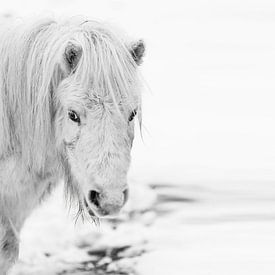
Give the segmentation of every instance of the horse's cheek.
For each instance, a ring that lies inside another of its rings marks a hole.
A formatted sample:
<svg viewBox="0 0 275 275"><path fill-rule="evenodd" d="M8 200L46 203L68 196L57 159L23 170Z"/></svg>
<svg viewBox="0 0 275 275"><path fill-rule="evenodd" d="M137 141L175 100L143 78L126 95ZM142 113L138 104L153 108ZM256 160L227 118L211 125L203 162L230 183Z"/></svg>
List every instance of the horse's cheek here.
<svg viewBox="0 0 275 275"><path fill-rule="evenodd" d="M70 136L71 138L69 143L67 143L67 146L70 153L69 159L71 163L71 166L76 168L76 172L77 174L81 174L81 178L87 174L86 168L86 164L91 162L88 160L92 159L91 153L92 154L93 153L89 144L91 144L90 135L85 126L81 129L78 129L77 133L71 130L72 134Z"/></svg>
<svg viewBox="0 0 275 275"><path fill-rule="evenodd" d="M134 129L134 125L133 124L129 125L127 132L127 142L125 143L130 144L130 148L132 148L134 138L135 134Z"/></svg>
<svg viewBox="0 0 275 275"><path fill-rule="evenodd" d="M65 143L70 144L75 142L79 135L79 131L80 131L77 126L67 121L64 123L63 132L62 130L63 141L64 139Z"/></svg>

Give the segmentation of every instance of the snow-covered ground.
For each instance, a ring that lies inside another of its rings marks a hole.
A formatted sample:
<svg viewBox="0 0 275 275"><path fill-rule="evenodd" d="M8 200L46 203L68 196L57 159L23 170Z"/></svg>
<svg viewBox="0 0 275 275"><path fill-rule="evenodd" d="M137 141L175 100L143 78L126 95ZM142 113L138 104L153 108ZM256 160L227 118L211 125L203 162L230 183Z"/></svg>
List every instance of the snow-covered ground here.
<svg viewBox="0 0 275 275"><path fill-rule="evenodd" d="M275 2L270 0L192 0L148 1L112 0L24 0L1 1L0 11L4 16L38 15L42 14L59 16L84 14L96 18L106 20L118 25L135 37L144 39L148 47L142 70L149 87L144 93L144 141L137 135L133 152L133 161L129 177L132 187L132 197L120 220L109 223L102 221L100 227L89 223L75 225L62 202L62 190L58 189L54 196L32 215L21 234L21 260L11 273L24 275L35 274L125 274L156 275L169 274L174 275L275 274L275 243L275 89Z"/></svg>
<svg viewBox="0 0 275 275"><path fill-rule="evenodd" d="M270 182L256 182L243 183L240 189L240 182L224 188L223 182L214 182L178 185L154 183L148 187L144 184L135 184L132 189L133 196L130 200L120 219L112 222L101 222L100 227L88 222L83 224L79 222L75 225L62 204L62 191L60 187L50 201L44 204L28 221L21 235L21 261L16 265L11 275L97 274L138 274L142 275L163 274L183 275L230 274L274 274L275 268L274 254L275 236L275 185Z"/></svg>

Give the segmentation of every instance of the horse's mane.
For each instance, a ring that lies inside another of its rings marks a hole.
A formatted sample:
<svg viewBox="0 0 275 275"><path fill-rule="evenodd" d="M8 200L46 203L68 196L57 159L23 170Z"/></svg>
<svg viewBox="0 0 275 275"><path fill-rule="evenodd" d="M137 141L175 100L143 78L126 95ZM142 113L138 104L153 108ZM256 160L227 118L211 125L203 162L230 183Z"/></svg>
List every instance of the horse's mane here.
<svg viewBox="0 0 275 275"><path fill-rule="evenodd" d="M54 136L54 128L53 121L56 112L55 99L55 91L62 80L67 74L63 64L65 50L69 43L78 44L82 49L82 55L76 68L69 76L75 81L87 87L87 91L92 89L91 93L102 96L110 96L117 101L123 98L131 98L129 93L133 91L133 84L137 81L136 66L123 38L117 35L104 24L79 18L61 22L50 20L44 20L33 23L18 21L3 28L0 37L0 56L1 60L0 69L0 158L16 153L22 158L22 162L31 170L43 173L49 152L53 148Z"/></svg>

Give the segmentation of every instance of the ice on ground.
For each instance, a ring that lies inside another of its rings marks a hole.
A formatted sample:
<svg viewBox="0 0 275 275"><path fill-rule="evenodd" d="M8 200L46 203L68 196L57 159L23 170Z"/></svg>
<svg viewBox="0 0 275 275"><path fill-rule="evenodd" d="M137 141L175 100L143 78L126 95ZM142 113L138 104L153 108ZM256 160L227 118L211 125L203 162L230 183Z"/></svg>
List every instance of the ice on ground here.
<svg viewBox="0 0 275 275"><path fill-rule="evenodd" d="M60 274L138 274L143 275L160 274L188 274L192 275L209 274L272 274L275 270L275 265L273 252L275 243L275 194L269 182L261 182L262 190L270 189L270 192L260 192L251 198L250 187L246 193L244 187L237 193L237 188L221 192L221 182L207 184L199 183L187 185L172 185L154 183L150 185L140 184L133 186L131 200L136 203L136 208L128 206L120 219L102 222L99 227L88 223L74 225L72 219L62 202L62 191L60 187L52 198L33 214L26 224L21 236L20 262L15 266L11 274L16 275L45 274L49 275ZM260 183L250 182L251 189L256 188Z"/></svg>

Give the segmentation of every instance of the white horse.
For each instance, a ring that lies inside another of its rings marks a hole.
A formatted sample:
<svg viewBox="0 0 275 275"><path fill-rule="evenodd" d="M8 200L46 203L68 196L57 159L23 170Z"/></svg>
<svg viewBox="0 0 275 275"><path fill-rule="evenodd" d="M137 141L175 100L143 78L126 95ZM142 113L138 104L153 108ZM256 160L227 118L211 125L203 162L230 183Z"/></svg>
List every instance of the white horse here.
<svg viewBox="0 0 275 275"><path fill-rule="evenodd" d="M18 21L3 28L0 38L0 207L0 275L5 274L18 256L18 240L17 235L27 217L60 180L64 179L67 193L70 200L77 201L80 215L85 212L98 217L117 214L127 199L127 173L130 161L130 153L134 136L134 118L137 113L141 121L140 77L138 71L144 52L144 45L142 41L130 42L103 23L78 18L60 22L47 20L31 23Z"/></svg>

